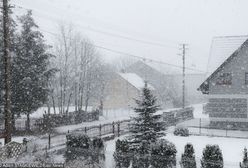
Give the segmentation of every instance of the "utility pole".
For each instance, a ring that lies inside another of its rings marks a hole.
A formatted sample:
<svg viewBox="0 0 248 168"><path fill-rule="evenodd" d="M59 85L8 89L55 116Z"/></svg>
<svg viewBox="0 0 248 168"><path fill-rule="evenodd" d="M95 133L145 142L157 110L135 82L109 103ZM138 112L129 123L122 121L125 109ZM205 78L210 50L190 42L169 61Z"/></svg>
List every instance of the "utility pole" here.
<svg viewBox="0 0 248 168"><path fill-rule="evenodd" d="M10 142L11 142L11 104L10 85L10 27L9 29L10 24L9 13L9 9L8 0L3 0L3 5L2 9L3 17L3 37L4 47L3 51L4 55L4 70L5 70L4 74L5 84L5 103L4 107L5 121L5 139L4 143L6 144Z"/></svg>
<svg viewBox="0 0 248 168"><path fill-rule="evenodd" d="M181 53L182 57L183 66L182 69L182 107L184 110L185 106L185 52L187 48L186 49L187 44L184 43L179 46L181 46L180 50L182 50L182 55Z"/></svg>

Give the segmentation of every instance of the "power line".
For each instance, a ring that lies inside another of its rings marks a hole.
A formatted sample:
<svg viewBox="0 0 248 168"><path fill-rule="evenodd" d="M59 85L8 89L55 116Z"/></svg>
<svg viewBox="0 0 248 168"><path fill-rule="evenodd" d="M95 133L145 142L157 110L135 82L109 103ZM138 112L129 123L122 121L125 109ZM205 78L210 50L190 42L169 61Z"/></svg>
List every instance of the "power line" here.
<svg viewBox="0 0 248 168"><path fill-rule="evenodd" d="M103 46L97 45L91 43L87 43L89 44L97 48L105 50L111 52L123 55L125 55L135 58L142 60L146 60L152 62L160 64L162 64L178 68L183 68L182 66L176 65L169 63L165 62L152 59L143 57L141 56L136 55L125 52L120 51L108 48ZM205 73L206 73L206 72L199 69L198 69L187 67L184 68L186 69L198 72ZM54 36L59 36L59 34L52 32L42 29L39 29ZM68 36L67 38L69 39ZM88 42L84 42L86 43Z"/></svg>
<svg viewBox="0 0 248 168"><path fill-rule="evenodd" d="M117 38L121 38L126 40L133 41L145 44L161 47L170 48L177 48L176 46L172 46L157 42L147 41L149 40L143 40L135 38L128 36L121 35L109 32L104 31L97 29L89 27L81 26L83 25L74 24L74 25L84 29L86 29L90 31L102 34L109 36L111 36ZM18 6L16 7L26 10L32 10L34 9L29 9L19 5L14 4L16 5L14 6ZM51 19L50 17L49 19Z"/></svg>
<svg viewBox="0 0 248 168"><path fill-rule="evenodd" d="M120 51L114 50L115 49L106 48L106 47L93 44L90 44L96 47L97 48L105 50L110 52L117 53L123 55L125 55L136 58L143 60L147 60L151 62L162 64L178 68L183 68L182 66L176 65L169 63L161 61L151 59L143 57L128 53ZM186 69L198 72L204 73L206 72L199 69L187 67L184 68ZM48 31L44 29L39 29L45 32L55 36L59 36L59 34ZM127 37L120 35L118 35L116 36L121 38L121 37L131 40L141 41L143 40L140 40L128 37L126 38ZM27 8L26 8L19 5L15 5L18 7L26 10L32 10ZM157 46L157 44L158 44L162 46L163 45L165 44L156 43ZM154 44L155 46L155 43L151 42L149 42L147 43ZM112 33L108 33L109 35ZM143 41L144 42L146 43L147 42ZM97 31L100 32L102 31ZM103 31L102 33L104 33ZM113 35L115 35L114 33Z"/></svg>

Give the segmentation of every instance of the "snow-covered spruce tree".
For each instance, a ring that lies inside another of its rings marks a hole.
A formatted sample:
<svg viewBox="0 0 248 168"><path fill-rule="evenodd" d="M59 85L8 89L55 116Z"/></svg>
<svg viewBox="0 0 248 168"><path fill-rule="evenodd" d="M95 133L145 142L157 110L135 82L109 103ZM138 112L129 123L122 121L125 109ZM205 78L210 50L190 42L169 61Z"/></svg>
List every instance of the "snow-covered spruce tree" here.
<svg viewBox="0 0 248 168"><path fill-rule="evenodd" d="M137 117L134 117L132 122L130 125L130 130L131 134L130 139L131 139L130 144L130 150L134 155L132 163L133 164L133 168L138 167L146 167L150 165L151 144L156 142L158 138L164 135L162 131L164 130L164 128L163 124L160 120L161 116L155 114L159 109L160 108L156 103L156 98L152 93L152 91L148 88L146 83L146 85L142 90L141 99L136 101L137 107L133 109L137 113Z"/></svg>
<svg viewBox="0 0 248 168"><path fill-rule="evenodd" d="M193 145L188 143L188 144L185 145L184 153L182 155L181 160L181 164L182 168L196 168L195 152L194 151Z"/></svg>
<svg viewBox="0 0 248 168"><path fill-rule="evenodd" d="M131 136L133 140L132 141L135 145L139 145L142 142L149 144L156 142L158 138L164 135L162 131L164 130L164 128L163 124L160 120L161 116L154 114L159 110L160 106L156 104L156 97L152 94L151 90L147 87L147 83L144 88L142 90L141 100L136 100L137 107L134 108L135 113L137 113L137 117L133 117L133 121L130 125L130 128Z"/></svg>
<svg viewBox="0 0 248 168"><path fill-rule="evenodd" d="M151 156L151 168L174 168L176 165L176 155L177 151L175 145L167 140L161 139L155 143L152 147Z"/></svg>
<svg viewBox="0 0 248 168"><path fill-rule="evenodd" d="M142 141L139 146L132 155L133 155L132 160L132 168L148 168L150 166L151 162L151 156L150 152L151 148L150 144L149 144L144 141Z"/></svg>
<svg viewBox="0 0 248 168"><path fill-rule="evenodd" d="M243 151L244 154L242 163L240 163L240 168L248 168L248 157L247 150L248 149L244 148L244 153Z"/></svg>
<svg viewBox="0 0 248 168"><path fill-rule="evenodd" d="M201 167L204 168L223 168L223 158L222 153L218 145L207 145L205 149L203 150L203 154L201 162Z"/></svg>
<svg viewBox="0 0 248 168"><path fill-rule="evenodd" d="M54 73L54 69L49 69L49 59L52 55L47 52L49 46L45 44L43 37L40 31L37 30L38 28L32 17L32 12L28 10L27 14L26 14L18 18L21 28L20 32L17 36L17 45L15 55L13 59L13 70L12 77L13 81L12 92L12 98L13 110L26 115L27 117L27 123L26 128L28 132L30 129L30 114L39 108L43 104L46 102L48 94L48 82L50 78Z"/></svg>
<svg viewBox="0 0 248 168"><path fill-rule="evenodd" d="M119 140L119 138L116 142L116 149L114 154L115 166L117 168L128 168L130 166L131 154L129 149L129 145L127 140Z"/></svg>

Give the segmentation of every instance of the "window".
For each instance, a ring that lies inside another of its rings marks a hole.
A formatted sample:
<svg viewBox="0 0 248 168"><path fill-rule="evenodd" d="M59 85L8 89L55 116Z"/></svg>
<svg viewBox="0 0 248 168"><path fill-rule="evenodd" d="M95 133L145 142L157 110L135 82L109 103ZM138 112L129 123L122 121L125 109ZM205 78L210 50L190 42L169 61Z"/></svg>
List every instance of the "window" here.
<svg viewBox="0 0 248 168"><path fill-rule="evenodd" d="M231 73L221 73L217 80L216 84L219 85L231 85L232 83L232 77Z"/></svg>
<svg viewBox="0 0 248 168"><path fill-rule="evenodd" d="M246 72L245 75L245 85L248 85L248 72Z"/></svg>

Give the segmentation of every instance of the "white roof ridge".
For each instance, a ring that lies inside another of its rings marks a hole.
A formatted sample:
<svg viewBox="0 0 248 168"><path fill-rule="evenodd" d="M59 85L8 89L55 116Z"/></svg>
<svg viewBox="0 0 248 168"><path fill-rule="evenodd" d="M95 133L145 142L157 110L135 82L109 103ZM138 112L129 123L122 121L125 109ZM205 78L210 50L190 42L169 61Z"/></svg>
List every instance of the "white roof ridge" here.
<svg viewBox="0 0 248 168"><path fill-rule="evenodd" d="M145 86L145 80L143 79L135 73L118 73L121 77L133 86L139 90L142 90ZM147 84L149 89L154 90L156 89L149 83Z"/></svg>

